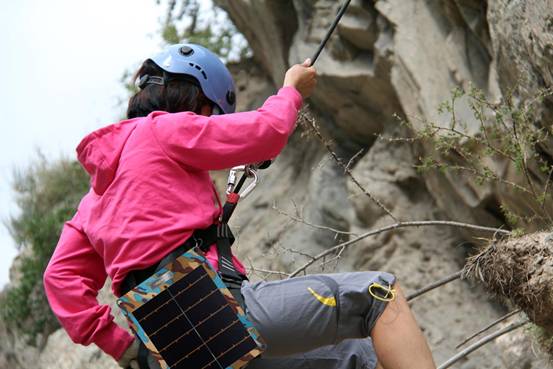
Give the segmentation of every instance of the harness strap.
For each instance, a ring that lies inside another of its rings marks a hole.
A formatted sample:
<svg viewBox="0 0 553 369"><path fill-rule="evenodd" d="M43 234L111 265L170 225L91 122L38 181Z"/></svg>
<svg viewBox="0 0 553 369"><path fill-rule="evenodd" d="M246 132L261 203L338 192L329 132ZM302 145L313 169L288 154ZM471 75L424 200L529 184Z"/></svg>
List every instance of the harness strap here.
<svg viewBox="0 0 553 369"><path fill-rule="evenodd" d="M122 283L121 288L121 295L125 294L133 288L141 283L155 273L159 268L175 259L185 252L197 246L203 251L206 252L211 245L217 243L217 225L212 225L204 230L196 230L191 237L186 240L183 244L168 254L156 264L141 270L134 270L129 272ZM232 236L231 240L234 241L234 237Z"/></svg>
<svg viewBox="0 0 553 369"><path fill-rule="evenodd" d="M223 224L228 224L229 221L240 199L240 195L237 193L229 193L227 196L226 203L225 201L220 219L220 223Z"/></svg>
<svg viewBox="0 0 553 369"><path fill-rule="evenodd" d="M141 340L139 340L139 349L137 359L138 364L140 369L152 369L149 364L148 359L150 352Z"/></svg>
<svg viewBox="0 0 553 369"><path fill-rule="evenodd" d="M228 222L234 211L240 198L239 193L231 193L227 195L227 199L222 212L217 230L217 239L216 243L218 255L218 261L220 274L223 281L227 286L237 301L241 306L245 306L243 298L240 292L241 285L244 280L248 280L246 276L238 272L234 266L231 248L234 238L230 229Z"/></svg>

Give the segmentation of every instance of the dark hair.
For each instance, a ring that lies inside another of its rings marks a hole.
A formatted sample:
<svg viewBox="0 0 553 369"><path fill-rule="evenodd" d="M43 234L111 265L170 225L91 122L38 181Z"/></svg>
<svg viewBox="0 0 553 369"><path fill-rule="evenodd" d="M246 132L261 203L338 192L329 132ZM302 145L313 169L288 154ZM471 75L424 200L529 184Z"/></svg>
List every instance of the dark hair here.
<svg viewBox="0 0 553 369"><path fill-rule="evenodd" d="M152 112L158 110L173 113L178 112L189 111L194 112L199 114L202 106L207 103L210 103L203 93L198 83L193 77L165 72L152 61L148 59L142 65L135 75L133 81L135 82L145 75L163 77L166 85L148 84L130 98L127 111L127 115L128 119L146 116Z"/></svg>

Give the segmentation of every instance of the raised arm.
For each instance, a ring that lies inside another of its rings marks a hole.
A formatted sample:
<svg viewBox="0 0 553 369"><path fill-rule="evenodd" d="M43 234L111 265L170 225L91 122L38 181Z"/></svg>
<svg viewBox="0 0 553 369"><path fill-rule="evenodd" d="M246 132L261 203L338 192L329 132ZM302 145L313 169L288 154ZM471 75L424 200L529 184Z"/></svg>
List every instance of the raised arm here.
<svg viewBox="0 0 553 369"><path fill-rule="evenodd" d="M172 159L190 167L203 170L214 170L227 168L238 165L259 162L276 157L286 145L289 136L293 131L299 110L305 97L311 96L316 84L316 70L308 66L311 62L307 60L304 64L291 67L286 74L282 88L277 93L266 100L262 107L254 111L208 117L187 112L173 114L158 112L151 114L153 135L165 153Z"/></svg>
<svg viewBox="0 0 553 369"><path fill-rule="evenodd" d="M73 341L85 345L94 343L105 352L118 360L133 340L133 336L113 322L110 306L98 304L97 297L98 291L102 288L106 279L106 274L102 260L92 247L87 238L82 232L76 220L77 216L71 221L66 223L57 246L44 275L43 282L50 305L54 313Z"/></svg>
<svg viewBox="0 0 553 369"><path fill-rule="evenodd" d="M188 112L171 114L167 113L154 113L150 116L153 120L153 134L166 154L173 159L187 166L204 170L212 170L228 168L236 165L245 164L266 160L277 156L286 144L289 136L293 131L298 111L301 106L302 100L301 96L292 86L280 90L277 95L269 97L262 107L255 111L206 117Z"/></svg>

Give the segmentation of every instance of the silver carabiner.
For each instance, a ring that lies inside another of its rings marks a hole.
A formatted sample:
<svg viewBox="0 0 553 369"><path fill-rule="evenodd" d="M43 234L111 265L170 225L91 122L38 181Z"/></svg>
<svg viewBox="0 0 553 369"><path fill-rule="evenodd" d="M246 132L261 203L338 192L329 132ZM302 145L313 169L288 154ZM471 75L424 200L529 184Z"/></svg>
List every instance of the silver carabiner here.
<svg viewBox="0 0 553 369"><path fill-rule="evenodd" d="M248 165L243 165L234 167L230 170L227 182L227 188L226 193L227 195L233 192L236 185L237 173L242 172L246 174L248 178L253 178L253 181L239 194L241 198L245 198L257 185L259 179L257 173L257 171L254 166Z"/></svg>
<svg viewBox="0 0 553 369"><path fill-rule="evenodd" d="M253 177L253 181L239 194L240 198L244 198L250 194L257 185L258 181L258 176L256 171L252 169L248 170L248 177Z"/></svg>
<svg viewBox="0 0 553 369"><path fill-rule="evenodd" d="M228 176L226 193L227 195L233 192L236 184L237 173L239 172L243 172L245 170L245 166L239 166L237 167L233 167L230 171Z"/></svg>

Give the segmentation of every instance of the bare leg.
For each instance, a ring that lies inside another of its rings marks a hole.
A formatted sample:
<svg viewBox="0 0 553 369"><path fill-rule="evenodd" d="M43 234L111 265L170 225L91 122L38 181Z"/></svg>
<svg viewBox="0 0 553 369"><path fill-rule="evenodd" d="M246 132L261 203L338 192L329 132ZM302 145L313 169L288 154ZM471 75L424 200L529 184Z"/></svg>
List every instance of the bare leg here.
<svg viewBox="0 0 553 369"><path fill-rule="evenodd" d="M387 369L436 369L429 347L416 321L398 284L394 286L397 292L397 296L395 300L389 303L373 328L371 335L379 362L382 368Z"/></svg>

